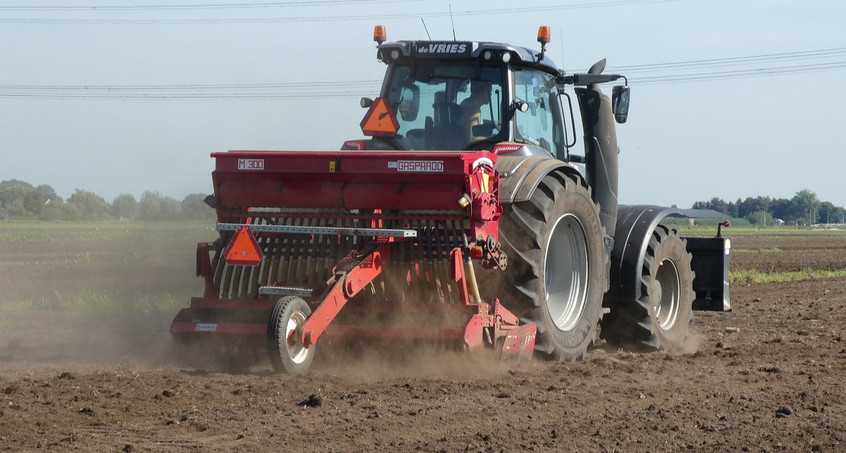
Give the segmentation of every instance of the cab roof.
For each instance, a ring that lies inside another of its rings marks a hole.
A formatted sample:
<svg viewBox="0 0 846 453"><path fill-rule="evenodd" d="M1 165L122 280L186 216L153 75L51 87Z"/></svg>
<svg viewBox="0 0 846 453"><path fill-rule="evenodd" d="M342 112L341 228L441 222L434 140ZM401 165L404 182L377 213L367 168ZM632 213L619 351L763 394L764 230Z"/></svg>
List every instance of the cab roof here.
<svg viewBox="0 0 846 453"><path fill-rule="evenodd" d="M387 64L396 60L407 59L479 59L492 62L498 61L504 64L508 63L520 66L526 66L536 68L555 75L562 75L563 73L546 53L542 57L540 51L524 47L501 43L466 41L398 41L382 43L377 52L377 57Z"/></svg>

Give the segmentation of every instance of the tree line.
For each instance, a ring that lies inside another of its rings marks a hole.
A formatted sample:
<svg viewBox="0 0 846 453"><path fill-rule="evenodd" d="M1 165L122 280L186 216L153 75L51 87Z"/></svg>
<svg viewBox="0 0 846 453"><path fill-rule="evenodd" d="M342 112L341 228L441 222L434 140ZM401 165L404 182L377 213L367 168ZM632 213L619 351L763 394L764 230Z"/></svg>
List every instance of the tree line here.
<svg viewBox="0 0 846 453"><path fill-rule="evenodd" d="M708 201L700 201L693 204L693 209L712 209L733 218L746 219L753 225L770 226L779 224L794 225L806 225L843 223L846 216L846 209L836 206L829 202L821 202L815 193L806 189L798 192L791 199L762 197L748 197L743 200L739 199L735 202L728 202L716 197Z"/></svg>
<svg viewBox="0 0 846 453"><path fill-rule="evenodd" d="M155 191L145 191L139 201L131 194L120 194L110 203L93 192L77 189L67 200L63 200L51 186L45 184L37 186L18 180L13 179L0 182L0 218L24 218L46 220L98 220L119 219L151 221L213 220L216 212L204 203L205 193L189 194L181 201L162 195ZM797 192L792 199L775 198L760 196L732 202L715 197L708 201L698 201L693 204L692 209L710 209L722 213L731 218L747 220L750 224L765 226L775 225L783 222L788 225L805 225L823 223L843 223L846 216L846 209L836 206L829 202L821 202L815 193L806 189Z"/></svg>
<svg viewBox="0 0 846 453"><path fill-rule="evenodd" d="M66 200L62 199L51 186L45 184L36 186L23 181L13 179L0 182L0 219L17 218L47 220L133 220L154 221L213 220L216 212L204 203L205 194L189 194L181 201L163 195L155 191L145 191L139 201L131 194L119 195L110 203L96 193L78 189Z"/></svg>

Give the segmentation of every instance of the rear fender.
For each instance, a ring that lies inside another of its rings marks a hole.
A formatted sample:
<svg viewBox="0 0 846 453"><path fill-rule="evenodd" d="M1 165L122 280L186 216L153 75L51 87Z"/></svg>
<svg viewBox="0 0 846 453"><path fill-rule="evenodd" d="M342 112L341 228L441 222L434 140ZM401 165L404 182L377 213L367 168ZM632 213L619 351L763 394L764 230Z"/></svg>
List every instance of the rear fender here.
<svg viewBox="0 0 846 453"><path fill-rule="evenodd" d="M611 268L610 272L611 284L609 291L606 295L606 300L638 300L641 296L641 286L640 281L644 258L651 234L663 218L672 215L682 215L677 209L648 205L621 205L619 208L613 249L611 253Z"/></svg>
<svg viewBox="0 0 846 453"><path fill-rule="evenodd" d="M549 156L499 156L496 163L496 169L501 174L500 185L500 200L502 204L528 201L544 177L553 172L558 172L569 175L575 175L585 185L584 179L575 166Z"/></svg>
<svg viewBox="0 0 846 453"><path fill-rule="evenodd" d="M643 267L643 262L652 232L665 217L686 217L683 213L677 209L646 205L620 206L613 251L611 255L611 287L605 298L609 301L636 301L642 296L640 280ZM682 237L686 242L687 251L692 255L691 266L695 276L693 283L695 294L693 305L694 310L716 310L727 311L731 310L729 287L730 238L724 237L701 238L697 237Z"/></svg>

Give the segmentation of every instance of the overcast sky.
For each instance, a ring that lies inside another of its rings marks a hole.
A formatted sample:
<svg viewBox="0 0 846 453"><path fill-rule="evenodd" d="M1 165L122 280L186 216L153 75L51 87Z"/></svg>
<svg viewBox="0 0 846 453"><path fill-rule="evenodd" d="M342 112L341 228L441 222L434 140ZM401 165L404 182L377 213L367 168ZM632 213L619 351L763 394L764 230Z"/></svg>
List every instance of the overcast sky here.
<svg viewBox="0 0 846 453"><path fill-rule="evenodd" d="M842 137L846 130L846 2L838 0L644 0L444 1L286 0L82 1L2 1L0 8L0 180L21 179L34 185L49 184L66 200L77 188L95 192L110 202L118 195L154 190L180 200L189 193L211 192L212 152L233 149L338 149L345 139L361 138L359 97L376 97L385 66L376 60L371 28L384 23L390 40L427 38L425 26L433 39L453 39L453 24L457 40L500 41L534 48L538 25L550 25L553 37L547 54L568 72L583 71L600 58L608 58L608 71L628 74L633 95L629 121L617 129L621 151L621 202L687 206L716 196L729 200L761 195L787 199L804 188L814 192L823 200L846 207L846 148Z"/></svg>

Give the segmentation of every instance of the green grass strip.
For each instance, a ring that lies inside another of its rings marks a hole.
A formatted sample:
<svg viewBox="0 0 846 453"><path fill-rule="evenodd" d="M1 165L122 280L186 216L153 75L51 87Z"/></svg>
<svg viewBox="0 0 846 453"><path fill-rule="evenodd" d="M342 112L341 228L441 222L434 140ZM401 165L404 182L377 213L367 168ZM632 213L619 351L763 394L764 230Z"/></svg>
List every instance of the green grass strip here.
<svg viewBox="0 0 846 453"><path fill-rule="evenodd" d="M760 228L750 227L731 227L722 229L722 235L732 237L842 237L846 237L846 228L838 229L823 229L804 227L764 227ZM717 231L716 226L696 226L692 227L684 225L671 225L683 236L713 237Z"/></svg>
<svg viewBox="0 0 846 453"><path fill-rule="evenodd" d="M772 248L747 249L739 248L732 248L731 252L732 254L741 253L781 253L785 251L777 247ZM804 249L804 251L810 251L813 249Z"/></svg>
<svg viewBox="0 0 846 453"><path fill-rule="evenodd" d="M785 282L793 282L809 280L840 278L846 277L846 270L811 269L799 271L794 271L767 273L752 269L750 270L730 270L729 275L731 284L740 283L762 283Z"/></svg>
<svg viewBox="0 0 846 453"><path fill-rule="evenodd" d="M137 239L153 239L161 241L196 240L214 240L218 234L213 230L214 222L119 222L115 221L87 222L42 222L0 221L0 242L20 242L24 243L51 242L123 241Z"/></svg>

